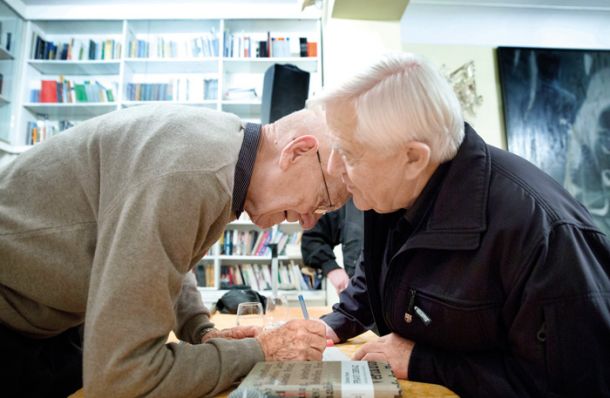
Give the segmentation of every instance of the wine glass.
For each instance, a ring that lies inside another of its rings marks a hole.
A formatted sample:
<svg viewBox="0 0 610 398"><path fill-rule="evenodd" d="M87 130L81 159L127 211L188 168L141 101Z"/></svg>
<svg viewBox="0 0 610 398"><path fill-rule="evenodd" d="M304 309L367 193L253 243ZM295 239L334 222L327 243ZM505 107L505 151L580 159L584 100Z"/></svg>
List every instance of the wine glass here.
<svg viewBox="0 0 610 398"><path fill-rule="evenodd" d="M288 301L286 296L282 295L272 295L267 297L266 314L266 320L265 329L272 329L280 326L290 320L289 306Z"/></svg>
<svg viewBox="0 0 610 398"><path fill-rule="evenodd" d="M264 325L263 308L261 302L245 302L238 304L236 320L236 324L239 326L254 326L263 327Z"/></svg>

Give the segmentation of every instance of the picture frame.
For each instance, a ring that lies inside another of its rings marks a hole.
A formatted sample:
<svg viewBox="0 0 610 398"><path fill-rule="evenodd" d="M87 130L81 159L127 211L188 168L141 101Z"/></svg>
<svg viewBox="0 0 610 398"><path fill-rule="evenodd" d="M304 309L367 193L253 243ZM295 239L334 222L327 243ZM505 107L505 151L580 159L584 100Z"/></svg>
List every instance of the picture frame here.
<svg viewBox="0 0 610 398"><path fill-rule="evenodd" d="M508 150L528 160L550 175L588 208L598 226L610 236L610 51L604 50L504 47L498 47L497 52L498 66L503 105L504 120Z"/></svg>

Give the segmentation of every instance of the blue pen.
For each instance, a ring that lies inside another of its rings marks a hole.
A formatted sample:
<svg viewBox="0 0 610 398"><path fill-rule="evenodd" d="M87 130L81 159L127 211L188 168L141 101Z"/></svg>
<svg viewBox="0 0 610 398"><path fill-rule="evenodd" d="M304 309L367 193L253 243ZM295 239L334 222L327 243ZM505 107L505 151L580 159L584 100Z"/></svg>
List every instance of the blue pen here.
<svg viewBox="0 0 610 398"><path fill-rule="evenodd" d="M309 319L309 316L304 298L303 296L299 294L298 297L298 298L303 315L304 319L307 320Z"/></svg>

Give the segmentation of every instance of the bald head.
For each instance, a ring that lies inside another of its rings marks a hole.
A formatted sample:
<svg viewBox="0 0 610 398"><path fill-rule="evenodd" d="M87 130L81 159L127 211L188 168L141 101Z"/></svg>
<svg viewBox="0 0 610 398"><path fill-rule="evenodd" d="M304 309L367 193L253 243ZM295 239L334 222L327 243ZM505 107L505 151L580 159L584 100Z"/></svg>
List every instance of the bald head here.
<svg viewBox="0 0 610 398"><path fill-rule="evenodd" d="M257 156L245 205L246 210L257 225L265 227L284 221L298 221L306 228L311 228L319 217L319 210L343 206L348 197L347 190L340 177L330 176L327 172L327 166L330 153L329 135L324 114L316 110L301 110L286 116L271 124L263 125Z"/></svg>
<svg viewBox="0 0 610 398"><path fill-rule="evenodd" d="M324 114L318 110L313 110L305 109L293 113L284 117L269 125L276 143L280 146L284 145L298 137L305 135L311 135L316 137L323 147L328 140L328 134L326 122Z"/></svg>

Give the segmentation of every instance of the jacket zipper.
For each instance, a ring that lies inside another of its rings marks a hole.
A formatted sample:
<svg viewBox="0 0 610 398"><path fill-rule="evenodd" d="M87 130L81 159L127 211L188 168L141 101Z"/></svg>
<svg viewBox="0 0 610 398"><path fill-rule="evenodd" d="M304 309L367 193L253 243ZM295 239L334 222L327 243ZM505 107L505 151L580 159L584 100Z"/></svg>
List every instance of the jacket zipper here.
<svg viewBox="0 0 610 398"><path fill-rule="evenodd" d="M411 288L409 291L410 297L408 306L406 311L404 315L404 319L406 323L411 323L413 319L413 315L417 316L424 324L425 326L429 326L432 321L430 317L419 307L415 303L415 299L417 294L416 290Z"/></svg>

